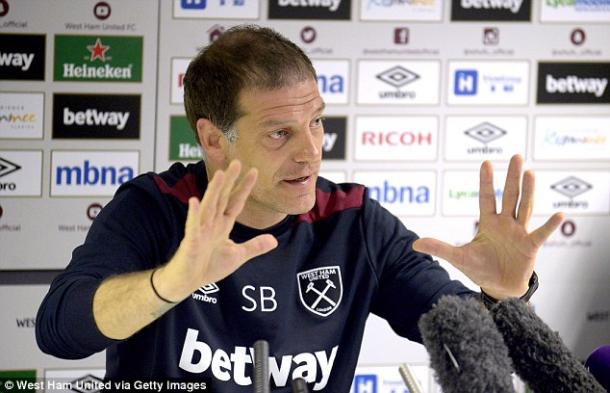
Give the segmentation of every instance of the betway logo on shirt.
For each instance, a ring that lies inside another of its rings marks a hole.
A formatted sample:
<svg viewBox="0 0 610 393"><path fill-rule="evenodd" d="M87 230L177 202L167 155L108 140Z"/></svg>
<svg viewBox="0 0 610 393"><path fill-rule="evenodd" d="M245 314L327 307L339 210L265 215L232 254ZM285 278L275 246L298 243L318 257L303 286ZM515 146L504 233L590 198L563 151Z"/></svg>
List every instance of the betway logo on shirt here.
<svg viewBox="0 0 610 393"><path fill-rule="evenodd" d="M269 19L318 19L341 20L349 20L351 11L351 0L269 0Z"/></svg>
<svg viewBox="0 0 610 393"><path fill-rule="evenodd" d="M252 377L246 373L246 367L251 368L253 363L254 353L253 348L241 346L235 346L229 353L221 348L213 349L205 342L198 340L199 330L188 328L180 357L179 368L194 374L200 374L209 370L216 380L224 382L231 382L240 386L247 386L252 385ZM335 346L330 351L322 350L311 353L305 352L294 355L286 354L278 358L269 356L269 369L271 387L284 387L291 383L292 379L303 378L316 391L324 389L327 384L339 347Z"/></svg>
<svg viewBox="0 0 610 393"><path fill-rule="evenodd" d="M448 116L446 120L445 135L445 153L447 161L475 161L479 162L486 159L499 160L509 160L512 155L517 154L525 155L526 151L527 129L527 118L520 116L489 116L485 117L463 116Z"/></svg>
<svg viewBox="0 0 610 393"><path fill-rule="evenodd" d="M349 81L349 60L313 60L312 62L316 71L318 88L322 97L327 104L347 104L349 95L348 83Z"/></svg>
<svg viewBox="0 0 610 393"><path fill-rule="evenodd" d="M54 81L91 81L142 82L142 74L143 38L130 36L89 36L67 35L55 35Z"/></svg>
<svg viewBox="0 0 610 393"><path fill-rule="evenodd" d="M534 137L534 160L541 160L566 161L564 160L581 161L585 158L589 160L610 160L610 116L592 116L588 117L582 116L539 116L535 118Z"/></svg>
<svg viewBox="0 0 610 393"><path fill-rule="evenodd" d="M0 93L0 138L23 139L42 139L43 135L44 93Z"/></svg>
<svg viewBox="0 0 610 393"><path fill-rule="evenodd" d="M139 152L135 151L53 151L51 155L51 196L112 196L119 186L135 177L139 170Z"/></svg>
<svg viewBox="0 0 610 393"><path fill-rule="evenodd" d="M184 104L184 79L186 71L191 60L190 58L173 58L171 61L171 104Z"/></svg>
<svg viewBox="0 0 610 393"><path fill-rule="evenodd" d="M357 116L356 121L356 137L355 156L356 160L384 161L388 160L399 161L417 161L433 160L437 159L438 141L438 118L434 116Z"/></svg>
<svg viewBox="0 0 610 393"><path fill-rule="evenodd" d="M608 85L610 77L610 63L594 62L596 63L582 63L578 62L568 63L550 63L542 62L538 64L538 80L537 103L553 103L562 104L581 103L585 104L590 103L610 103L610 89Z"/></svg>
<svg viewBox="0 0 610 393"><path fill-rule="evenodd" d="M138 139L140 134L140 103L141 97L137 95L90 95L68 94L53 94L53 138L104 139Z"/></svg>
<svg viewBox="0 0 610 393"><path fill-rule="evenodd" d="M44 35L22 34L0 34L0 80L44 80L46 39Z"/></svg>
<svg viewBox="0 0 610 393"><path fill-rule="evenodd" d="M451 19L455 21L529 21L531 18L531 12L532 4L531 0L452 0L451 11Z"/></svg>
<svg viewBox="0 0 610 393"><path fill-rule="evenodd" d="M436 173L431 171L414 172L414 171L363 171L354 173L354 181L368 187L369 196L377 201L395 215L404 216L429 216L434 215L436 194Z"/></svg>

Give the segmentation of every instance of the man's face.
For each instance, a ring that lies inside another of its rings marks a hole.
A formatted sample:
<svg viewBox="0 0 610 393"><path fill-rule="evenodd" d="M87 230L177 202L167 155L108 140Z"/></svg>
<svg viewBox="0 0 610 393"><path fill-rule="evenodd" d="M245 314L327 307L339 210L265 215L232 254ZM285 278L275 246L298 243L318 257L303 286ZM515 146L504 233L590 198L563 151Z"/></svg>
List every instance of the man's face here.
<svg viewBox="0 0 610 393"><path fill-rule="evenodd" d="M276 90L259 90L253 89L242 91L238 100L240 109L245 115L241 116L235 124L238 137L236 142L227 148L228 161L239 158L243 166L243 173L252 167L258 168L258 178L244 209L242 216L247 218L246 222L256 222L264 226L278 222L288 214L300 214L309 211L315 203L315 186L321 162L323 134L322 115L324 105L315 80L311 79Z"/></svg>

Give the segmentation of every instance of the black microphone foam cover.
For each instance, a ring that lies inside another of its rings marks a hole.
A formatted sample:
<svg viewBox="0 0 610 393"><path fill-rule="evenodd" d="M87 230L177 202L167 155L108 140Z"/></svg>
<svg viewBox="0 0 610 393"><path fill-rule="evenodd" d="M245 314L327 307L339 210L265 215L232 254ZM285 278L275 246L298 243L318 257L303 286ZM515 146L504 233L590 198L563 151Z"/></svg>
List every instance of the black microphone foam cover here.
<svg viewBox="0 0 610 393"><path fill-rule="evenodd" d="M420 318L419 325L424 344L430 356L431 367L436 371L436 378L445 393L488 393L492 392L499 393L507 392L514 393L511 376L512 367L507 349L487 309L474 297L463 298L455 296L445 296L438 301L434 308Z"/></svg>
<svg viewBox="0 0 610 393"><path fill-rule="evenodd" d="M499 302L490 310L499 330L503 336L517 373L535 393L605 393L605 391L584 367L570 352L557 333L544 323L524 301L517 299L509 299Z"/></svg>

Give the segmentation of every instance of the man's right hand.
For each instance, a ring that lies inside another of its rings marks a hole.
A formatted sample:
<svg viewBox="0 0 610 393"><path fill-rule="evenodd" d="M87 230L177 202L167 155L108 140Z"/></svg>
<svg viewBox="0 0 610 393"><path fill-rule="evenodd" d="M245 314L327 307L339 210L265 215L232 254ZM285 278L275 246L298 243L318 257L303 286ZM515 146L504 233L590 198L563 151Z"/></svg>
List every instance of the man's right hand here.
<svg viewBox="0 0 610 393"><path fill-rule="evenodd" d="M239 161L233 160L225 171L216 171L201 201L191 197L188 202L188 210L184 237L173 258L156 272L153 278L155 287L161 296L173 302L179 302L203 285L219 281L231 274L250 259L270 251L277 246L277 240L270 234L260 235L243 243L238 244L228 238L237 217L240 214L257 178L257 171L253 168L238 181L241 165Z"/></svg>

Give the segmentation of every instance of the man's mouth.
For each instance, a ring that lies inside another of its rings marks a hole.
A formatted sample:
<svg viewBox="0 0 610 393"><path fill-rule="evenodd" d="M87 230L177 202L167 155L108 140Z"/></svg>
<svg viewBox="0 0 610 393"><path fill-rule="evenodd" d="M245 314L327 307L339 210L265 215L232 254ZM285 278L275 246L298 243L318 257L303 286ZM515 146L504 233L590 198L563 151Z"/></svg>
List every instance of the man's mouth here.
<svg viewBox="0 0 610 393"><path fill-rule="evenodd" d="M308 182L310 180L312 176L310 175L306 176L305 176L292 179L285 179L284 181L291 184L304 184Z"/></svg>

